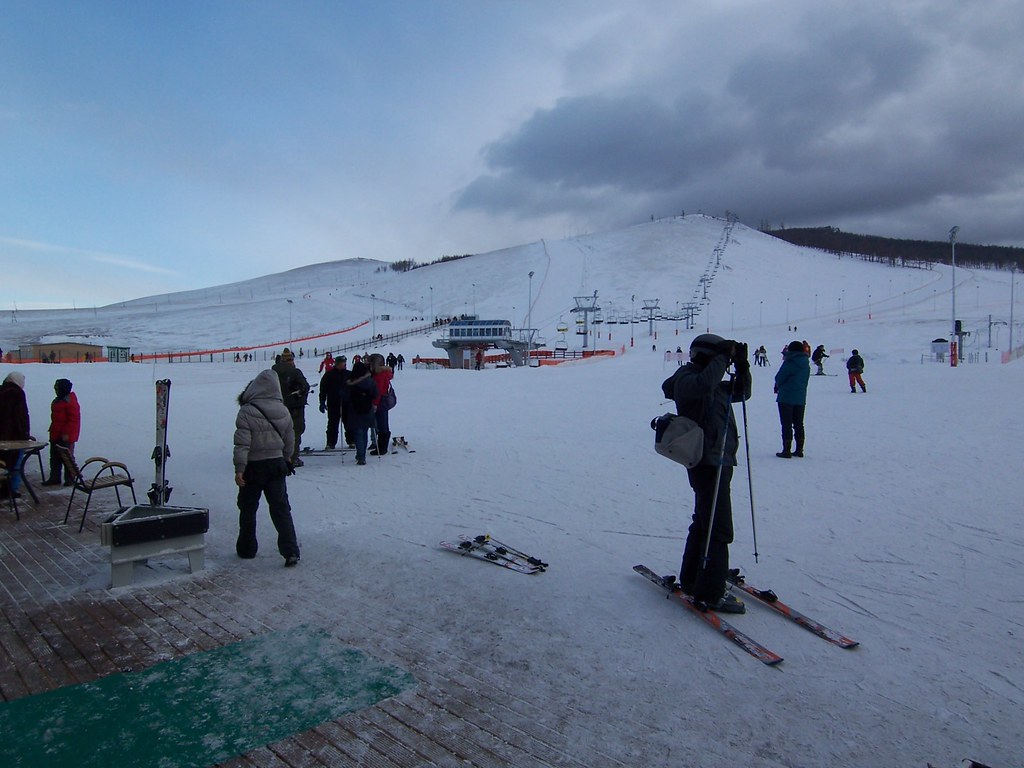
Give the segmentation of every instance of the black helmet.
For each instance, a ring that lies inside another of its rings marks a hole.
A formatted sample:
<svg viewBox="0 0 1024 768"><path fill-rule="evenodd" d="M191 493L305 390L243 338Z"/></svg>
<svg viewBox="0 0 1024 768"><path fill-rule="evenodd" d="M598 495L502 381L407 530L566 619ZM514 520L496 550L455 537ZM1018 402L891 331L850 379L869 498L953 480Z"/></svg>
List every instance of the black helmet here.
<svg viewBox="0 0 1024 768"><path fill-rule="evenodd" d="M691 359L695 358L698 355L704 355L711 357L717 354L720 350L720 346L725 339L715 334L706 333L697 336L691 343L690 347Z"/></svg>

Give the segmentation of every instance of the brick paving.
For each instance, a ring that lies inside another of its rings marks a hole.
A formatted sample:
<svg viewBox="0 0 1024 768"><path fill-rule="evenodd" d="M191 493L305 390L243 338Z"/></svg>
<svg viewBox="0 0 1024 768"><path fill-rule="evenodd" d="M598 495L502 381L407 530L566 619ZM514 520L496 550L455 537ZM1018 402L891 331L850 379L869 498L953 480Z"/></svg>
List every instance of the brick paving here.
<svg viewBox="0 0 1024 768"><path fill-rule="evenodd" d="M41 493L39 506L26 497L20 499L21 520L16 522L7 505L0 509L0 698L7 701L97 679L116 672L145 669L157 663L307 622L331 629L338 622L334 606L300 601L268 601L241 571L211 570L154 583L109 590L109 552L99 544L98 521L116 509L114 499L94 498L83 533L77 533L78 499L68 526L62 525L69 490L49 489ZM499 766L620 766L628 763L594 749L583 757L557 716L527 697L518 695L500 670L469 663L418 641L415 627L396 628L397 619L381 612L378 626L363 626L338 639L412 672L420 685L414 690L233 759L222 765L236 767L369 766L373 768Z"/></svg>

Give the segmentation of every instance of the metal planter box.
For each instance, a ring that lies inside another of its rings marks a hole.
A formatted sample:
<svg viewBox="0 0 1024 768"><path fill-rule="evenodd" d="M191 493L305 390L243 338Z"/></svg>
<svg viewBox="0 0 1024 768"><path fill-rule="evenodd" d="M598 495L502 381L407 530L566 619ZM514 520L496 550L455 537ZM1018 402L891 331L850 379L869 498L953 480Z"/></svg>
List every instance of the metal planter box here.
<svg viewBox="0 0 1024 768"><path fill-rule="evenodd" d="M159 541L207 532L209 528L209 510L204 508L137 505L122 509L101 525L101 544L113 547L119 547L138 543Z"/></svg>
<svg viewBox="0 0 1024 768"><path fill-rule="evenodd" d="M204 568L205 535L209 527L209 510L205 508L137 505L121 509L100 525L101 544L110 547L111 569L111 583L114 588L132 584L135 563L174 554L187 554L190 572L194 573Z"/></svg>

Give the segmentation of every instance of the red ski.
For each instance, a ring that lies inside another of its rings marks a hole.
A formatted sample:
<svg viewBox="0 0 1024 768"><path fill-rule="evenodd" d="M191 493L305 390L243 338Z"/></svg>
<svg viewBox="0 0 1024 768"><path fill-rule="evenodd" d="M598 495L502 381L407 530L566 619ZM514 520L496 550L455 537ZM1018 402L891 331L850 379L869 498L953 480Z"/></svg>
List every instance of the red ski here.
<svg viewBox="0 0 1024 768"><path fill-rule="evenodd" d="M729 582L736 588L744 592L763 604L816 635L840 647L850 649L858 646L859 642L843 635L813 619L808 617L779 600L776 594L771 590L765 590L759 589L748 583L738 569L732 569L728 578Z"/></svg>
<svg viewBox="0 0 1024 768"><path fill-rule="evenodd" d="M667 590L669 598L674 598L723 635L738 645L745 651L767 665L775 665L783 661L782 657L757 642L721 618L719 614L709 610L703 610L697 606L692 598L684 593L674 584L670 586L665 582L663 578L644 565L635 565L632 570Z"/></svg>

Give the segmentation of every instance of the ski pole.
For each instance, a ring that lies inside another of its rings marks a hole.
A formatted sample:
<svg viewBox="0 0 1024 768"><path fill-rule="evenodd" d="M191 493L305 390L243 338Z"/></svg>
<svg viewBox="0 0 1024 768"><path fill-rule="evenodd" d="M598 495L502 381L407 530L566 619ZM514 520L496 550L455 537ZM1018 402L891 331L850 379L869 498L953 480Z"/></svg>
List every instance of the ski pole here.
<svg viewBox="0 0 1024 768"><path fill-rule="evenodd" d="M743 420L745 453L747 466L748 484L748 489L750 502L753 542L754 550L753 555L757 564L759 556L757 542L755 511L753 496L752 473L749 444L749 433L747 415L746 399L744 398L741 403Z"/></svg>
<svg viewBox="0 0 1024 768"><path fill-rule="evenodd" d="M710 542L716 514L718 498L725 452L725 447L728 435L729 422L732 415L731 399L726 409L725 428L723 432L722 443L715 479L712 503L710 511L701 564L700 573L702 573L706 567L709 556ZM730 397L734 390L735 374L731 374L729 387Z"/></svg>

